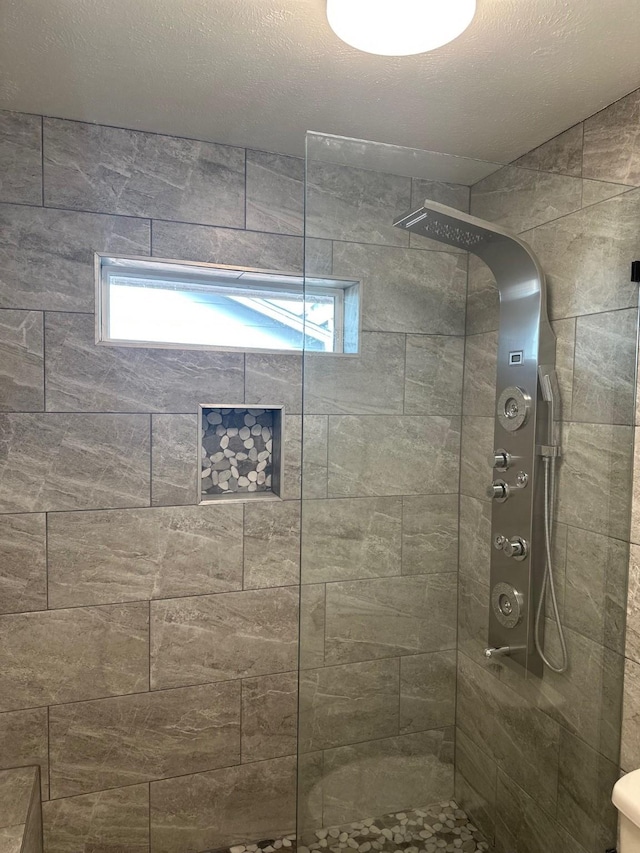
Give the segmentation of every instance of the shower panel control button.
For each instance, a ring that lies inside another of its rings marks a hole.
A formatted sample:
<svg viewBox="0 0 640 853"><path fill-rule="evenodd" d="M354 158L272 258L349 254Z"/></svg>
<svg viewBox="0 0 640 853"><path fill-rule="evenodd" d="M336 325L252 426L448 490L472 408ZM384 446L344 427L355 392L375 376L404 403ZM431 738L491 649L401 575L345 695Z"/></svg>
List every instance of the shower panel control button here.
<svg viewBox="0 0 640 853"><path fill-rule="evenodd" d="M524 599L522 595L516 588L509 584L505 583L498 583L493 587L491 595L491 601L493 612L498 622L504 627L510 629L514 628L521 622Z"/></svg>
<svg viewBox="0 0 640 853"><path fill-rule="evenodd" d="M496 550L502 550L508 541L507 537L499 534L494 537L493 545Z"/></svg>
<svg viewBox="0 0 640 853"><path fill-rule="evenodd" d="M496 470L505 471L511 466L511 455L506 450L499 448L493 452L489 458L489 466L496 469Z"/></svg>
<svg viewBox="0 0 640 853"><path fill-rule="evenodd" d="M505 389L500 395L497 406L497 414L499 423L506 431L511 432L518 430L527 422L528 416L531 409L531 397L522 389L516 386L512 386Z"/></svg>
<svg viewBox="0 0 640 853"><path fill-rule="evenodd" d="M487 496L497 502L503 502L507 500L510 494L510 487L504 480L495 480L487 489Z"/></svg>
<svg viewBox="0 0 640 853"><path fill-rule="evenodd" d="M516 476L516 484L518 488L525 488L529 481L529 477L526 472L520 471Z"/></svg>
<svg viewBox="0 0 640 853"><path fill-rule="evenodd" d="M513 537L505 542L502 548L505 555L520 561L524 560L528 556L529 550L528 542L520 537Z"/></svg>

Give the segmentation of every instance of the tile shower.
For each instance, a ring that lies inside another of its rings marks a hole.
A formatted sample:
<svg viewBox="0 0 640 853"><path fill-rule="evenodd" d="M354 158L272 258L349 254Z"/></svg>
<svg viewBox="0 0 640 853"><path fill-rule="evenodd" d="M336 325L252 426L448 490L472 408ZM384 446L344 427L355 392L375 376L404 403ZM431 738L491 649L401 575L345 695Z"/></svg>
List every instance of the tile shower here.
<svg viewBox="0 0 640 853"><path fill-rule="evenodd" d="M467 822L499 853L538 853L555 847L575 853L600 853L613 843L614 816L607 799L618 768L630 492L623 484L632 462L637 288L628 282L628 261L640 257L639 192L632 187L640 156L621 131L635 116L636 94L469 188L308 159L306 235L303 218L304 163L294 158L36 116L0 112L0 512L0 767L41 766L45 851L189 853L297 836L299 844L322 849L332 827L361 849L377 820L393 836L378 849L428 849L432 838L457 819L460 841ZM392 228L390 222L426 196L503 224L530 240L548 273L554 328L558 337L566 453L559 488L557 555L573 667L568 675L523 682L507 669L482 663L488 601L488 503L496 337L495 289L478 261ZM201 352L95 346L93 251L262 267L352 278L364 282L360 356ZM198 406L218 402L253 408L284 405L282 501L198 502ZM632 691L637 655L630 647L623 750L631 770L637 736ZM418 842L393 830L416 818ZM426 806L446 806L444 823Z"/></svg>

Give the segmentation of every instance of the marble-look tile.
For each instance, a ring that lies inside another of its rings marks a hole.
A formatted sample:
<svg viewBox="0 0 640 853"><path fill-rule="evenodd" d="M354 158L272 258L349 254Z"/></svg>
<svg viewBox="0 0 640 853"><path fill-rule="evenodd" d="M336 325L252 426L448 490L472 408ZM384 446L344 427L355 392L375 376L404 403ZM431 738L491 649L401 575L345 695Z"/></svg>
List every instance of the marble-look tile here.
<svg viewBox="0 0 640 853"><path fill-rule="evenodd" d="M49 709L51 794L54 799L208 770L240 763L241 690L239 682L231 682L175 689L56 706Z"/></svg>
<svg viewBox="0 0 640 853"><path fill-rule="evenodd" d="M337 416L329 418L329 497L339 497L414 494L434 494L457 491L460 438L460 418L406 416L381 416L374 421L366 416ZM372 437L376 445L376 453L371 452Z"/></svg>
<svg viewBox="0 0 640 853"><path fill-rule="evenodd" d="M563 456L558 478L558 519L564 523L625 540L629 533L630 495L620 484L628 482L633 456L633 427L571 423L564 426L563 435Z"/></svg>
<svg viewBox="0 0 640 853"><path fill-rule="evenodd" d="M300 500L302 487L302 443L303 417L296 415L289 415L285 420L285 425L283 443L284 466L283 477L283 483L280 496L284 500Z"/></svg>
<svg viewBox="0 0 640 853"><path fill-rule="evenodd" d="M576 317L551 322L552 329L556 337L556 369L560 394L560 401L556 416L557 420L568 421L572 420L572 411L575 349L576 339Z"/></svg>
<svg viewBox="0 0 640 853"><path fill-rule="evenodd" d="M242 735L241 750L243 763L265 760L295 754L297 745L297 673L291 672L246 679L242 680Z"/></svg>
<svg viewBox="0 0 640 853"><path fill-rule="evenodd" d="M299 664L301 669L309 669L324 666L325 608L325 584L302 584L300 588L300 637Z"/></svg>
<svg viewBox="0 0 640 853"><path fill-rule="evenodd" d="M300 675L299 726L299 748L301 752L309 752L397 734L399 721L399 659L385 659L303 671Z"/></svg>
<svg viewBox="0 0 640 853"><path fill-rule="evenodd" d="M498 332L489 332L484 334L468 336L465 341L465 360L463 404L465 416L472 416L493 417L495 412L496 390L496 378L498 347Z"/></svg>
<svg viewBox="0 0 640 853"><path fill-rule="evenodd" d="M324 828L323 813L323 795L324 763L322 750L314 753L306 753L298 756L297 790L297 819L296 824L298 844L311 843L316 840L315 831Z"/></svg>
<svg viewBox="0 0 640 853"><path fill-rule="evenodd" d="M306 584L400 574L402 522L402 498L360 498L304 501L302 509L302 581Z"/></svg>
<svg viewBox="0 0 640 853"><path fill-rule="evenodd" d="M152 245L152 254L156 257L228 265L234 265L289 272L301 272L303 263L303 239L299 237L168 222L154 221Z"/></svg>
<svg viewBox="0 0 640 853"><path fill-rule="evenodd" d="M488 585L490 577L491 545L491 518L492 506L490 502L484 501L464 495L460 495L460 530L459 553L459 568L460 574L473 578L478 581Z"/></svg>
<svg viewBox="0 0 640 853"><path fill-rule="evenodd" d="M519 233L564 216L580 208L582 197L582 183L580 179L559 174L553 174L512 165L506 166L480 181L472 187L470 206L471 214L507 228L513 232Z"/></svg>
<svg viewBox="0 0 640 853"><path fill-rule="evenodd" d="M278 839L295 831L296 787L296 764L294 755L151 783L150 789L151 807L151 853L195 853L199 851L223 848L240 843L255 843L255 839Z"/></svg>
<svg viewBox="0 0 640 853"><path fill-rule="evenodd" d="M59 513L51 513L48 518L48 582L49 606L55 608L231 591L242 589L243 529L242 505L216 505L197 507L177 507Z"/></svg>
<svg viewBox="0 0 640 853"><path fill-rule="evenodd" d="M562 851L562 853L585 853L584 849L552 816L556 811L541 809L541 803L534 797L529 796L504 772L498 772L496 804L496 823L495 846L496 853L549 853L549 851Z"/></svg>
<svg viewBox="0 0 640 853"><path fill-rule="evenodd" d="M147 220L0 204L0 307L58 311L79 311L92 312L95 306L94 253L101 252L119 255L148 255L150 248L150 224Z"/></svg>
<svg viewBox="0 0 640 853"><path fill-rule="evenodd" d="M475 255L470 254L468 260L469 269L466 314L466 333L470 335L497 330L499 325L499 295L494 276L488 266Z"/></svg>
<svg viewBox="0 0 640 853"><path fill-rule="evenodd" d="M634 660L626 659L624 671L624 685L623 712L621 736L621 754L620 763L623 771L628 772L636 770L640 765L640 664Z"/></svg>
<svg viewBox="0 0 640 853"><path fill-rule="evenodd" d="M48 414L0 414L0 444L3 449L0 455L0 512L31 512L149 505L149 416L133 414Z"/></svg>
<svg viewBox="0 0 640 853"><path fill-rule="evenodd" d="M151 504L156 505L189 505L197 503L199 499L198 488L197 453L198 431L196 415L180 414L174 415L153 414L151 418Z"/></svg>
<svg viewBox="0 0 640 853"><path fill-rule="evenodd" d="M634 439L634 455L633 466L627 476L632 479L631 522L630 537L630 541L640 545L640 427L636 426L633 431ZM636 423L640 423L640 418L636 412ZM637 401L640 406L640 394Z"/></svg>
<svg viewBox="0 0 640 853"><path fill-rule="evenodd" d="M302 353L290 354L245 353L245 383L244 398L247 402L247 406L258 407L265 405L284 405L286 414L300 414L302 410L302 371L303 357ZM237 395L225 399L239 399ZM215 398L224 400L223 396Z"/></svg>
<svg viewBox="0 0 640 853"><path fill-rule="evenodd" d="M43 338L43 316L40 312L13 310L0 310L0 410L21 412L32 411L42 411L44 407L44 361Z"/></svg>
<svg viewBox="0 0 640 853"><path fill-rule="evenodd" d="M48 313L46 317L46 406L49 411L166 412L174 413L195 412L199 403L221 400L225 402L244 400L244 356L239 353L224 353L175 349L99 346L95 344L95 324L93 315Z"/></svg>
<svg viewBox="0 0 640 853"><path fill-rule="evenodd" d="M144 603L123 604L0 616L0 640L3 651L3 667L0 673L0 710L4 711L136 692L148 689L149 680L148 663L148 605Z"/></svg>
<svg viewBox="0 0 640 853"><path fill-rule="evenodd" d="M331 583L327 587L325 657L327 664L333 664L450 649L456 646L456 593L457 579L455 573L445 573Z"/></svg>
<svg viewBox="0 0 640 853"><path fill-rule="evenodd" d="M581 210L547 225L543 225L524 235L538 257L546 274L549 290L549 310L552 319L617 310L636 306L638 299L637 285L629 281L629 258L640 256L640 235L637 224L640 213L640 192L633 191Z"/></svg>
<svg viewBox="0 0 640 853"><path fill-rule="evenodd" d="M455 725L456 650L419 655L414 655L400 658L400 712L399 729L401 734Z"/></svg>
<svg viewBox="0 0 640 853"><path fill-rule="evenodd" d="M544 808L555 811L558 768L559 725L545 713L499 680L489 671L475 664L464 654L460 654L458 661L457 702L457 723L475 743L485 745L499 769L509 773L515 782L519 785Z"/></svg>
<svg viewBox="0 0 640 853"><path fill-rule="evenodd" d="M414 209L423 205L425 201L434 201L465 212L469 212L470 194L470 187L459 184L413 178L411 184L411 208ZM456 252L461 251L455 248L411 232L409 246L421 249Z"/></svg>
<svg viewBox="0 0 640 853"><path fill-rule="evenodd" d="M636 186L640 185L640 144L637 133L637 126L640 115L640 90L636 90L584 121L584 152L583 177Z"/></svg>
<svg viewBox="0 0 640 853"><path fill-rule="evenodd" d="M37 779L37 769L32 767L19 767L10 769L0 770L0 801L3 807L0 813L0 827L8 827L20 824L26 824L31 798Z"/></svg>
<svg viewBox="0 0 640 853"><path fill-rule="evenodd" d="M18 824L12 826L4 827L0 827L0 844L4 853L22 853L22 848L25 831L25 824Z"/></svg>
<svg viewBox="0 0 640 853"><path fill-rule="evenodd" d="M147 784L127 787L56 800L43 805L44 846L47 853L123 853L149 853L149 793Z"/></svg>
<svg viewBox="0 0 640 853"><path fill-rule="evenodd" d="M566 556L565 605L564 621L567 626L589 638L620 653L624 651L625 606L629 545L624 541L569 527Z"/></svg>
<svg viewBox="0 0 640 853"><path fill-rule="evenodd" d="M634 188L627 185L599 181L583 180L582 206L585 207L605 200L629 191Z"/></svg>
<svg viewBox="0 0 640 853"><path fill-rule="evenodd" d="M429 252L400 248L351 243L334 243L333 258L334 275L357 279L362 283L362 324L365 331L395 332L421 334L460 335L464 333L467 266L466 255L443 252Z"/></svg>
<svg viewBox="0 0 640 853"><path fill-rule="evenodd" d="M405 414L426 415L456 415L461 413L464 348L464 338L453 336L423 336L407 335L406 340L406 354L404 396L404 410Z"/></svg>
<svg viewBox="0 0 640 853"><path fill-rule="evenodd" d="M461 729L457 728L455 735L455 800L464 804L473 821L490 842L493 837L495 826L495 808L496 802L497 768L492 758L469 738Z"/></svg>
<svg viewBox="0 0 640 853"><path fill-rule="evenodd" d="M42 120L40 116L1 110L0 118L0 201L12 203L42 205L42 148L41 144Z"/></svg>
<svg viewBox="0 0 640 853"><path fill-rule="evenodd" d="M47 609L46 527L44 514L27 513L0 516L0 613L22 612Z"/></svg>
<svg viewBox="0 0 640 853"><path fill-rule="evenodd" d="M402 499L403 508L402 553L402 574L406 575L455 572L458 566L458 495L434 495L406 497Z"/></svg>
<svg viewBox="0 0 640 853"><path fill-rule="evenodd" d="M331 240L325 240L310 237L307 235L304 239L304 269L307 276L332 276L333 272L332 266L333 262L333 244Z"/></svg>
<svg viewBox="0 0 640 853"><path fill-rule="evenodd" d="M85 123L44 118L43 131L45 204L49 206L244 228L244 188L245 154L243 149L194 140Z"/></svg>
<svg viewBox="0 0 640 853"><path fill-rule="evenodd" d="M0 768L37 765L40 769L41 777L42 800L49 799L48 753L48 722L47 707L0 713Z"/></svg>
<svg viewBox="0 0 640 853"><path fill-rule="evenodd" d="M302 495L303 499L327 498L328 474L328 416L304 415L302 429Z"/></svg>
<svg viewBox="0 0 640 853"><path fill-rule="evenodd" d="M619 774L617 765L603 757L578 738L561 729L560 738L557 818L560 824L590 853L596 853L614 847L616 843L617 813L611 801L611 792Z"/></svg>
<svg viewBox="0 0 640 853"><path fill-rule="evenodd" d="M324 754L324 825L335 825L414 807L420 808L422 804L451 798L453 791L453 729L439 729L431 731L409 734L327 750Z"/></svg>
<svg viewBox="0 0 640 853"><path fill-rule="evenodd" d="M299 583L300 573L300 503L292 501L285 502L245 503L244 510L244 585L245 589L294 585Z"/></svg>
<svg viewBox="0 0 640 853"><path fill-rule="evenodd" d="M313 353L306 353L304 365L304 403L305 413L316 414L401 414L403 410L403 378L405 365L405 335L366 332L361 335L360 352L353 356Z"/></svg>
<svg viewBox="0 0 640 853"><path fill-rule="evenodd" d="M630 547L628 573L628 585L626 609L625 655L640 665L640 546L631 543Z"/></svg>
<svg viewBox="0 0 640 853"><path fill-rule="evenodd" d="M487 663L483 653L488 644L489 616L491 589L490 585L479 580L471 575L460 574L458 586L458 633L457 637L458 649L466 654L477 664L490 669L493 665Z"/></svg>
<svg viewBox="0 0 640 853"><path fill-rule="evenodd" d="M547 172L562 174L580 178L582 170L583 123L579 123L546 142L514 161L515 166Z"/></svg>
<svg viewBox="0 0 640 853"><path fill-rule="evenodd" d="M312 159L307 161L306 203L305 210L307 232L310 236L336 240L371 243L395 246L407 246L409 241L407 233L393 227L393 220L408 211L411 201L411 178L324 162Z"/></svg>
<svg viewBox="0 0 640 853"><path fill-rule="evenodd" d="M252 150L246 150L246 228L259 231L298 235L303 234L304 180L304 159Z"/></svg>
<svg viewBox="0 0 640 853"><path fill-rule="evenodd" d="M462 424L460 486L461 494L481 500L488 501L486 489L492 480L492 470L488 461L494 446L494 417L463 417Z"/></svg>
<svg viewBox="0 0 640 853"><path fill-rule="evenodd" d="M297 657L298 611L298 588L286 587L157 601L151 603L151 680L153 689L211 682L295 670ZM193 648L199 649L194 657Z"/></svg>

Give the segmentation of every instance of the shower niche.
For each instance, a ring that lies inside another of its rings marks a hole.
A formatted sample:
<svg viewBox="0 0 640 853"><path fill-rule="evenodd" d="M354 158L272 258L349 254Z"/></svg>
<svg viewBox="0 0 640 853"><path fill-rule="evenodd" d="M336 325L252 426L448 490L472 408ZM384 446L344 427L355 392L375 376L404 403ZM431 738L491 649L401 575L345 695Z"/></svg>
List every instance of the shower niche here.
<svg viewBox="0 0 640 853"><path fill-rule="evenodd" d="M283 406L200 404L199 409L198 491L200 504L220 501L281 500L283 461L282 447L284 430L284 410Z"/></svg>

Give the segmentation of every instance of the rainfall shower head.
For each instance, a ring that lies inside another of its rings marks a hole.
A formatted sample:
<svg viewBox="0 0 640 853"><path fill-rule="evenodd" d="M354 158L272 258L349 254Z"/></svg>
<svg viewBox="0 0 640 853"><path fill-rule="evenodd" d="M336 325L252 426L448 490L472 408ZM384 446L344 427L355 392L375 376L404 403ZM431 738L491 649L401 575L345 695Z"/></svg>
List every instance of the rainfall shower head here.
<svg viewBox="0 0 640 853"><path fill-rule="evenodd" d="M394 226L410 231L419 235L440 241L464 250L473 251L486 241L496 237L496 232L489 230L478 220L449 207L430 201L425 201L423 206L406 214L394 221Z"/></svg>

